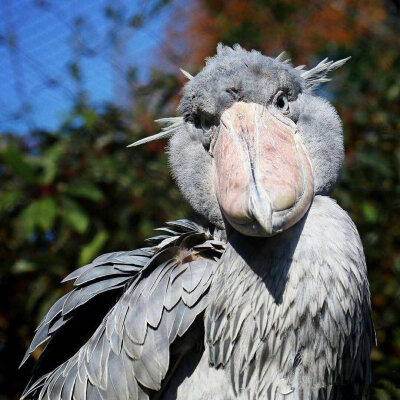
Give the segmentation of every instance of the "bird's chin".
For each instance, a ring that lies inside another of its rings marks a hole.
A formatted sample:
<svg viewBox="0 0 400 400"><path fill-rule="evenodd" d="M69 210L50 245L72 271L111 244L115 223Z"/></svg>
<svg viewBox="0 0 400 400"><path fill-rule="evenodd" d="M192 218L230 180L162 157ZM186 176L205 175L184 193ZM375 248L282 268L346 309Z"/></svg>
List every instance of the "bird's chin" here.
<svg viewBox="0 0 400 400"><path fill-rule="evenodd" d="M276 212L272 211L266 215L262 215L256 216L245 218L235 218L230 216L223 212L226 222L235 230L245 236L260 237L270 237L278 234L294 225L305 215L309 208L310 202L306 199L300 198L298 203L289 209Z"/></svg>
<svg viewBox="0 0 400 400"><path fill-rule="evenodd" d="M254 219L247 222L242 222L240 223L231 219L230 219L225 216L227 221L233 229L245 236L260 237L269 237L274 235L279 232L267 232L258 221Z"/></svg>

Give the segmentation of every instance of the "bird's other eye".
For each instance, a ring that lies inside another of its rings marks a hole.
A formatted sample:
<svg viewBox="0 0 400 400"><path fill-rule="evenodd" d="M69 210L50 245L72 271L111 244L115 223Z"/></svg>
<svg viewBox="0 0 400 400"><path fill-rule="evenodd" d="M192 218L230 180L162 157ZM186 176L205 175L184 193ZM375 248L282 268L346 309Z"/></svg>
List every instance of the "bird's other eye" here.
<svg viewBox="0 0 400 400"><path fill-rule="evenodd" d="M282 94L278 96L276 100L276 105L279 110L284 113L288 112L289 110L289 102L287 96L283 94Z"/></svg>
<svg viewBox="0 0 400 400"><path fill-rule="evenodd" d="M215 123L215 122L211 115L206 115L202 113L203 114L198 114L194 115L193 120L194 125L197 129L201 129L205 131L208 131Z"/></svg>
<svg viewBox="0 0 400 400"><path fill-rule="evenodd" d="M211 118L207 118L206 116L202 114L200 118L201 124L201 126L203 130L209 130L211 128L212 124L212 120Z"/></svg>

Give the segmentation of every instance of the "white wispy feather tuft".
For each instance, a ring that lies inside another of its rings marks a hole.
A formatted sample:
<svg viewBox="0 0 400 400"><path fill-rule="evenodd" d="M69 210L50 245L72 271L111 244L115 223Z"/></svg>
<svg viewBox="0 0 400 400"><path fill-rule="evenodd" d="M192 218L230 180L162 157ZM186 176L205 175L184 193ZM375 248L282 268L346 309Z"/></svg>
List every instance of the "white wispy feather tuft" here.
<svg viewBox="0 0 400 400"><path fill-rule="evenodd" d="M309 70L304 70L301 74L301 78L305 79L307 88L312 89L318 85L322 83L332 80L328 77L328 73L339 68L345 64L351 57L347 57L347 58L334 62L326 58L323 60L313 68ZM296 67L300 71L302 66Z"/></svg>
<svg viewBox="0 0 400 400"><path fill-rule="evenodd" d="M275 59L275 60L286 64L290 63L290 58L286 58L287 54L286 51L282 51Z"/></svg>
<svg viewBox="0 0 400 400"><path fill-rule="evenodd" d="M193 76L189 73L183 69L181 67L180 70L184 76L190 80L191 80L195 77Z"/></svg>
<svg viewBox="0 0 400 400"><path fill-rule="evenodd" d="M178 129L180 129L183 123L183 117L170 117L166 118L161 118L154 121L163 124L169 124L162 128L161 132L143 139L137 141L127 146L128 147L134 147L153 141L171 137Z"/></svg>

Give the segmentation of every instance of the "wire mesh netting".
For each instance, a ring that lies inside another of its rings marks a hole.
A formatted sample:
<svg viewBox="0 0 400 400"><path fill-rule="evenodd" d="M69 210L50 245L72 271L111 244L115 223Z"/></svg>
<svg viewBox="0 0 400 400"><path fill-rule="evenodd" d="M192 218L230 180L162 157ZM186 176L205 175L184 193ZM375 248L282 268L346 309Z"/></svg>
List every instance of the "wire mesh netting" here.
<svg viewBox="0 0 400 400"><path fill-rule="evenodd" d="M59 2L43 0L3 0L0 4L0 94L0 131L10 131L23 133L37 129L51 129L57 126L79 96L85 96L93 103L113 102L122 105L127 104L129 93L126 81L135 74L135 78L145 78L153 61L156 50L163 47L163 29L173 6L164 1L136 1L120 0L116 1L74 0Z"/></svg>

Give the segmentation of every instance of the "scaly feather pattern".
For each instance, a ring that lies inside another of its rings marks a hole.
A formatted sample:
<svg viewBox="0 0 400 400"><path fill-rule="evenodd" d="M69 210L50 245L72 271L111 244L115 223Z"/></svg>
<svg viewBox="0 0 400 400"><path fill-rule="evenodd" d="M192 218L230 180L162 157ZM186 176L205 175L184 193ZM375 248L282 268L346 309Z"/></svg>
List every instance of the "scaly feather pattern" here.
<svg viewBox="0 0 400 400"><path fill-rule="evenodd" d="M102 290L109 290L119 285L126 285L123 294L107 314L93 334L81 348L51 371L39 376L36 381L29 384L24 394L23 399L147 399L149 390L160 390L170 365L170 345L179 337L183 337L198 315L203 312L209 301L208 292L217 262L224 248L223 242L213 238L210 232L187 219L169 223L165 234L149 240L154 246L130 252L114 253L97 258L94 262L70 274L65 280L74 280L75 289L58 301L41 323L33 343L28 351L28 355L44 340L51 339L69 320L69 314L75 312L100 291L91 287L102 281ZM75 292L78 300L69 300Z"/></svg>
<svg viewBox="0 0 400 400"><path fill-rule="evenodd" d="M306 220L292 228L291 232L266 240L254 238L245 239L241 236L230 238L225 252L219 263L212 286L213 298L205 314L205 333L210 365L230 371L230 381L239 399L304 400L361 399L366 392L370 381L369 353L374 334L370 313L369 290L362 248L356 229L347 214L329 198L317 196Z"/></svg>

